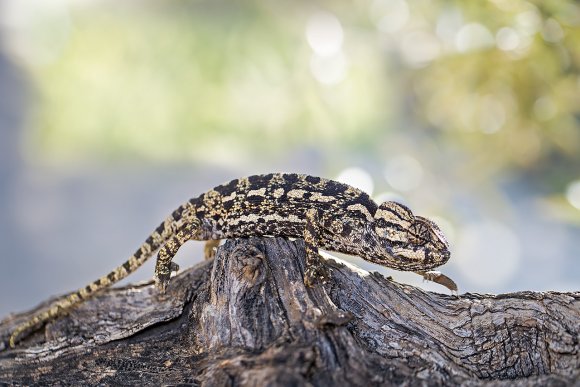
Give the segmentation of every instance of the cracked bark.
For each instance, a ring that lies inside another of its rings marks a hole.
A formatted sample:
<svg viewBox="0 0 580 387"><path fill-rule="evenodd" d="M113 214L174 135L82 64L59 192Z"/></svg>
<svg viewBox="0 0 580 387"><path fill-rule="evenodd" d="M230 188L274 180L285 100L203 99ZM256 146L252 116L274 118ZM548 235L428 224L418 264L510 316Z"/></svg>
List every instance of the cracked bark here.
<svg viewBox="0 0 580 387"><path fill-rule="evenodd" d="M333 260L327 260L332 275L327 283L306 289L303 284L304 243L278 238L249 238L229 241L219 249L215 260L198 265L173 278L166 296L159 295L150 283L107 290L29 337L13 351L6 348L9 332L35 310L6 318L0 326L0 384L201 385L205 386L238 385L446 385L571 385L580 380L579 332L580 328L580 293L527 292L499 295L464 294L460 298L427 292L391 281L378 274L370 274Z"/></svg>

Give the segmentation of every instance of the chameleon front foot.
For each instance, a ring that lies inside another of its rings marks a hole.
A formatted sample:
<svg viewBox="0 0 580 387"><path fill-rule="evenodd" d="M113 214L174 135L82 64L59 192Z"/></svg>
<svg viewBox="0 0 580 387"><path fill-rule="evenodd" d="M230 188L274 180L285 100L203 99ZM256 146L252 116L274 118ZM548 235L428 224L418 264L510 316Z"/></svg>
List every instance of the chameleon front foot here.
<svg viewBox="0 0 580 387"><path fill-rule="evenodd" d="M304 282L307 287L312 287L318 282L324 283L330 278L330 274L328 269L325 265L321 263L310 265L306 268L304 275Z"/></svg>

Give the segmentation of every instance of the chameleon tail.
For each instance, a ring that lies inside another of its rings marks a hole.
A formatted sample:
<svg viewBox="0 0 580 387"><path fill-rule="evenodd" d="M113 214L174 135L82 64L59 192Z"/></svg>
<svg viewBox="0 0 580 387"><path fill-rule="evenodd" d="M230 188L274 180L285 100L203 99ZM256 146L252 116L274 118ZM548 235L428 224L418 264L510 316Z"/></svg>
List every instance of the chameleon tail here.
<svg viewBox="0 0 580 387"><path fill-rule="evenodd" d="M14 348L17 341L28 334L35 330L48 321L64 314L73 307L92 296L101 290L110 286L126 277L137 269L153 255L174 232L178 226L179 220L183 211L186 206L181 206L156 229L130 258L120 266L106 275L98 279L85 287L80 289L57 301L48 309L36 315L30 319L17 326L11 334L9 341L10 348Z"/></svg>

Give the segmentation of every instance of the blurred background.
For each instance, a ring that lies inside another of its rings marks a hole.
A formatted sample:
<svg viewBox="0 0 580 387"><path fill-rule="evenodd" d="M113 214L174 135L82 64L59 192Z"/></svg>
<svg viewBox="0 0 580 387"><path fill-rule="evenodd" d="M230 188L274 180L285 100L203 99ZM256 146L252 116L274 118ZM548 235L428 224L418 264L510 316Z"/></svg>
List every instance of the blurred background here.
<svg viewBox="0 0 580 387"><path fill-rule="evenodd" d="M170 211L190 197L233 178L256 173L292 171L338 179L364 189L379 201L398 200L441 224L452 245L453 257L441 270L457 282L461 292L497 293L521 290L580 290L580 6L572 1L495 0L474 2L431 0L359 0L345 4L333 1L236 2L224 1L0 0L0 316L30 307L52 295L80 288L123 262ZM351 258L357 266L394 276L395 280L446 293L443 287L425 283L416 275L392 271ZM202 260L202 243L191 242L179 252L177 260L184 268ZM153 277L153 260L127 280L133 282Z"/></svg>

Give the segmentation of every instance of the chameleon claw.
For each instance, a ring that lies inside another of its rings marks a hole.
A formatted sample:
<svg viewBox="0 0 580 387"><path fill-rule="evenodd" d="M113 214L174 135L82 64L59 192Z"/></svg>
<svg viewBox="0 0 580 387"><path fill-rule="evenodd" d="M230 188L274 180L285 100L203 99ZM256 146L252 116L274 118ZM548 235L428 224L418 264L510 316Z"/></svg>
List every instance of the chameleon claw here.
<svg viewBox="0 0 580 387"><path fill-rule="evenodd" d="M161 294L165 293L168 287L170 281L171 275L179 270L179 265L174 262L169 262L162 265L157 265L155 273L155 285Z"/></svg>
<svg viewBox="0 0 580 387"><path fill-rule="evenodd" d="M170 279L170 273L165 273L167 274L157 274L155 278L155 284L160 293L163 294L165 293L169 283Z"/></svg>
<svg viewBox="0 0 580 387"><path fill-rule="evenodd" d="M169 267L169 271L165 273L165 270L161 273L158 272L155 277L155 284L160 293L163 294L166 292L169 282L170 282L171 274L175 273L179 271L179 266L177 263L171 262Z"/></svg>

